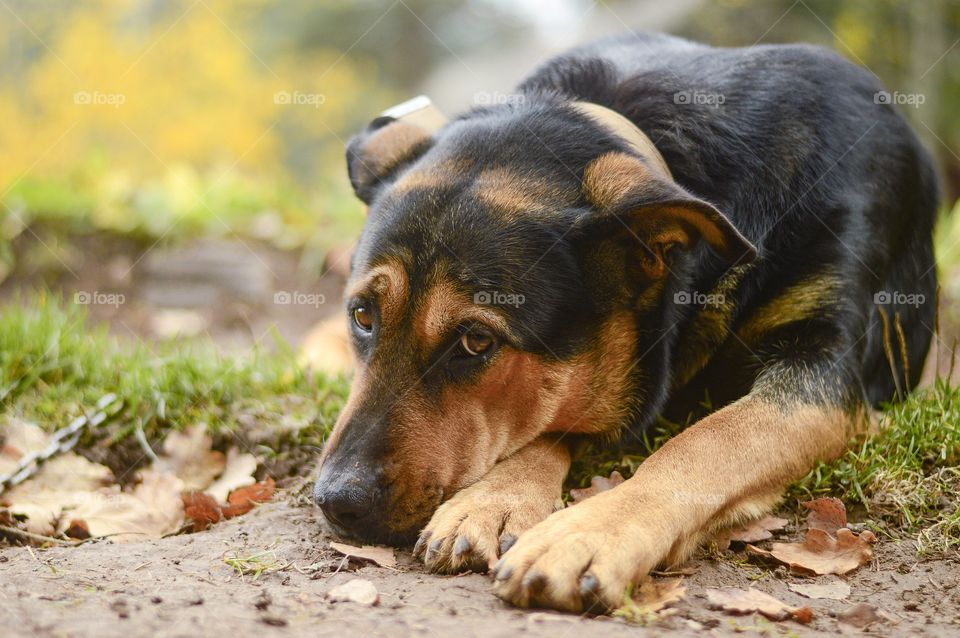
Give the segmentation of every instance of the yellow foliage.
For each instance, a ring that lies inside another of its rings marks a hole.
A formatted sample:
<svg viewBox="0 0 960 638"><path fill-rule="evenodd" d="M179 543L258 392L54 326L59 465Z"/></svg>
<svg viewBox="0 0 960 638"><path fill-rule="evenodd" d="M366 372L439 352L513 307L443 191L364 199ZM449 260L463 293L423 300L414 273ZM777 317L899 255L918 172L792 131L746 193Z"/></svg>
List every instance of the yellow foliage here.
<svg viewBox="0 0 960 638"><path fill-rule="evenodd" d="M311 55L309 60L262 59L255 51L251 4L214 1L160 4L162 19L144 17L145 4L118 0L63 4L55 17L19 6L24 23L5 17L0 26L0 40L14 34L36 48L37 57L29 57L0 84L0 193L23 177L71 176L92 157L101 157L103 166L94 176L96 196L103 202L96 214L113 226L122 222L123 197L151 179L170 190L168 206L177 211L196 211L198 201L217 188L220 173L236 184L236 173L285 180L288 139L315 144L307 153L325 176L343 174L342 141L360 113L371 111L368 101L378 104L375 69L331 51Z"/></svg>

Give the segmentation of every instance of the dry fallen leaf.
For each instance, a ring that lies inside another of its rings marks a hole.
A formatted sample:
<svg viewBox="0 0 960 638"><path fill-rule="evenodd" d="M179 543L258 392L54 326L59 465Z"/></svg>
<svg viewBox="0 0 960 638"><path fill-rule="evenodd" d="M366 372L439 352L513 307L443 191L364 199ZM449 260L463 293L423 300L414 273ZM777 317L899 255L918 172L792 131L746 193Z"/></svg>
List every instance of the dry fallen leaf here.
<svg viewBox="0 0 960 638"><path fill-rule="evenodd" d="M373 583L364 579L353 579L345 583L335 587L328 591L326 595L327 599L332 602L351 602L371 606L379 604L379 595Z"/></svg>
<svg viewBox="0 0 960 638"><path fill-rule="evenodd" d="M223 519L223 514L219 505L213 497L202 492L184 492L181 497L184 508L184 517L192 522L192 531L202 531Z"/></svg>
<svg viewBox="0 0 960 638"><path fill-rule="evenodd" d="M644 616L660 612L674 603L686 597L686 588L683 584L683 578L678 578L667 580L654 580L647 577L636 589L632 601L619 610L622 615L630 616L639 615Z"/></svg>
<svg viewBox="0 0 960 638"><path fill-rule="evenodd" d="M360 547L353 546L341 543L331 542L330 547L336 551L348 557L372 562L383 567L393 568L397 564L393 548L367 545Z"/></svg>
<svg viewBox="0 0 960 638"><path fill-rule="evenodd" d="M11 513L20 517L26 517L22 528L31 533L46 536L54 535L59 520L64 512L88 501L92 494L112 482L113 476L109 468L92 462L70 451L55 457L46 462L33 477L3 493L3 497Z"/></svg>
<svg viewBox="0 0 960 638"><path fill-rule="evenodd" d="M228 497L228 504L221 508L224 518L230 518L244 514L250 511L256 504L271 501L275 491L275 483L272 478L268 477L263 481L234 490Z"/></svg>
<svg viewBox="0 0 960 638"><path fill-rule="evenodd" d="M789 520L771 516L767 516L748 523L742 526L723 530L716 535L715 539L718 549L725 550L729 548L732 541L751 543L769 539L773 536L772 532L783 529Z"/></svg>
<svg viewBox="0 0 960 638"><path fill-rule="evenodd" d="M706 589L706 595L711 606L736 614L745 614L757 612L771 620L777 621L791 619L804 624L809 623L813 617L813 611L808 607L792 607L769 595L752 587L748 590L730 588L724 589Z"/></svg>
<svg viewBox="0 0 960 638"><path fill-rule="evenodd" d="M230 448L227 453L225 467L222 474L215 482L201 489L214 498L221 504L227 504L228 495L236 489L250 485L256 482L254 475L258 464L256 458L250 454L240 453L236 448Z"/></svg>
<svg viewBox="0 0 960 638"><path fill-rule="evenodd" d="M155 518L158 524L165 530L162 534L167 534L178 530L183 525L183 510L180 495L183 491L183 483L175 477L150 470L144 470L139 473L140 482L133 491L133 495L153 507L157 514Z"/></svg>
<svg viewBox="0 0 960 638"><path fill-rule="evenodd" d="M197 424L183 431L173 431L168 434L163 444L164 455L160 456L153 464L152 468L159 472L167 472L173 474L182 480L186 491L205 490L225 469L224 455L220 452L211 450L212 439L206 432L206 424Z"/></svg>
<svg viewBox="0 0 960 638"><path fill-rule="evenodd" d="M4 474L12 471L16 468L21 457L32 452L43 450L49 443L49 435L42 430L35 424L15 418L9 418L2 429L3 439L3 444L0 448L0 474Z"/></svg>
<svg viewBox="0 0 960 638"><path fill-rule="evenodd" d="M81 520L71 520L63 533L68 537L80 540L88 539L92 536L86 523Z"/></svg>
<svg viewBox="0 0 960 638"><path fill-rule="evenodd" d="M201 424L182 432L171 432L164 443L164 454L142 475L140 484L131 491L123 491L115 482L111 470L73 453L61 454L44 463L35 476L7 491L3 495L10 517L16 516L17 526L34 534L49 536L60 533L76 538L106 537L119 542L160 537L180 530L186 509L195 530L201 530L223 518L246 513L257 503L269 500L275 489L272 479L256 484L253 474L258 466L255 457L231 449L226 456L211 450L212 441ZM2 431L5 442L0 452L1 467L15 467L22 455L45 447L50 438L34 424L13 420L6 423Z"/></svg>
<svg viewBox="0 0 960 638"><path fill-rule="evenodd" d="M810 511L807 518L808 529L819 529L829 534L834 534L837 530L847 527L847 518L844 504L839 498L821 498L801 503L801 505Z"/></svg>
<svg viewBox="0 0 960 638"><path fill-rule="evenodd" d="M748 544L748 551L761 556L773 558L782 563L787 565L795 572L806 575L845 574L869 562L873 555L872 545L877 539L871 531L865 531L858 535L846 528L838 529L835 537L819 529L808 529L803 543L774 543L769 551Z"/></svg>
<svg viewBox="0 0 960 638"><path fill-rule="evenodd" d="M90 535L96 537L107 537L115 543L157 538L178 531L183 521L183 507L180 496L183 488L183 481L169 473L160 473L148 470L141 473L141 483L131 492L121 492L118 487L104 488L88 494L88 498L77 507L69 511L68 520L61 521L59 532L64 532L69 527L84 524Z"/></svg>
<svg viewBox="0 0 960 638"><path fill-rule="evenodd" d="M112 471L106 466L92 462L74 452L67 452L54 457L43 464L40 469L32 478L6 492L5 499L20 491L35 493L42 491L77 492L93 491L112 484L114 480Z"/></svg>
<svg viewBox="0 0 960 638"><path fill-rule="evenodd" d="M847 598L851 592L851 586L844 581L838 580L834 582L821 584L817 583L790 583L788 586L791 590L805 597L813 599L820 599L843 600Z"/></svg>
<svg viewBox="0 0 960 638"><path fill-rule="evenodd" d="M889 614L871 605L862 602L856 604L837 615L837 619L842 623L852 626L858 629L865 629L871 625L878 622L889 622L896 624L900 621Z"/></svg>
<svg viewBox="0 0 960 638"><path fill-rule="evenodd" d="M589 488L573 489L570 490L570 497L574 505L600 493L612 489L625 481L622 475L617 471L613 471L608 478L600 476L595 476L591 478L591 484Z"/></svg>

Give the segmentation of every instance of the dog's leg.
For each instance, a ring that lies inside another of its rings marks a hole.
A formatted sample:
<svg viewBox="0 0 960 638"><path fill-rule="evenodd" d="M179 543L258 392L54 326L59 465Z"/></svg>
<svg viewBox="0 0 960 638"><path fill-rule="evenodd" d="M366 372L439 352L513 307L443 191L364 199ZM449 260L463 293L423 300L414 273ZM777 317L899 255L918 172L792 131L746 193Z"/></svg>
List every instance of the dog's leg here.
<svg viewBox="0 0 960 638"><path fill-rule="evenodd" d="M759 383L749 395L707 417L675 437L644 462L633 477L616 488L554 514L524 534L495 567L498 596L519 606L542 606L565 610L602 612L620 606L629 587L659 564L674 564L685 559L707 532L722 524L762 514L776 503L786 485L808 473L818 459L831 459L841 454L860 420L857 409L834 407L841 403L812 398L799 389L795 395L783 396L783 374L777 374L776 390Z"/></svg>
<svg viewBox="0 0 960 638"><path fill-rule="evenodd" d="M426 565L431 571L448 573L468 570L485 571L510 547L519 535L551 514L561 494L562 484L570 466L570 454L567 444L552 436L542 436L495 465L482 479L457 493L438 509L421 535L414 553L423 556Z"/></svg>

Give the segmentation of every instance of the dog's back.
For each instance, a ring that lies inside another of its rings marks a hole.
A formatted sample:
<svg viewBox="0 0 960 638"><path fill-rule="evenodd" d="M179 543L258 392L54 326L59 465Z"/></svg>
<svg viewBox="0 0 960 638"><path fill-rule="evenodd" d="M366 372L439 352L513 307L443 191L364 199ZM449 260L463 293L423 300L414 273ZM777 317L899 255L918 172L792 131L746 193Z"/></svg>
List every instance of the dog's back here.
<svg viewBox="0 0 960 638"><path fill-rule="evenodd" d="M674 371L683 405L701 399L705 390L720 404L738 397L750 384L729 371L741 357L734 350L762 348L765 340L789 337L790 330L834 330L840 325L858 343L837 364L853 366L871 404L897 398L918 382L935 322L936 274L932 246L932 230L937 208L937 184L931 160L873 75L825 49L804 45L719 49L664 35L644 34L607 39L576 49L543 65L518 88L522 94L585 100L602 104L625 115L651 138L666 159L678 184L718 206L760 250L761 259L731 287L728 277L725 290L733 296L727 327L741 336L761 329L767 335L754 343L737 343L725 335L704 346L705 333L721 333L698 325L704 315L678 317L693 348L716 350L707 363L699 353L678 356ZM705 264L700 280L690 283L693 290L708 291L726 266Z"/></svg>

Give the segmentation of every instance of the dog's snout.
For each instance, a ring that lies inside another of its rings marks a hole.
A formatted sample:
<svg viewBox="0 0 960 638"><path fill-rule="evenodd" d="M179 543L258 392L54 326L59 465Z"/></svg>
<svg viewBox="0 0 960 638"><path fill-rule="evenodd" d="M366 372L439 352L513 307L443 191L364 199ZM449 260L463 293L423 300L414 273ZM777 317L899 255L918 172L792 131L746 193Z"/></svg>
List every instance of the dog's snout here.
<svg viewBox="0 0 960 638"><path fill-rule="evenodd" d="M343 532L362 538L366 538L377 531L376 517L379 510L379 491L376 481L368 475L358 471L338 472L322 472L314 488L314 500L330 523Z"/></svg>
<svg viewBox="0 0 960 638"><path fill-rule="evenodd" d="M338 525L350 529L351 523L363 517L369 510L368 498L361 489L344 486L338 489L328 490L318 490L314 498L326 517Z"/></svg>

